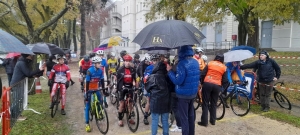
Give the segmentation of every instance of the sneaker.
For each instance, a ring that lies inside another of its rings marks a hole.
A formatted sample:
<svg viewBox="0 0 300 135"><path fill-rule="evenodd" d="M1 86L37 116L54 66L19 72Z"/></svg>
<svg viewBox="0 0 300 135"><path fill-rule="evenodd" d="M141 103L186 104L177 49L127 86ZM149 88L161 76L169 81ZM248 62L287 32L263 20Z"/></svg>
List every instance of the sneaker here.
<svg viewBox="0 0 300 135"><path fill-rule="evenodd" d="M197 124L201 126L207 127L208 124L204 124L203 122L198 122Z"/></svg>
<svg viewBox="0 0 300 135"><path fill-rule="evenodd" d="M71 85L74 85L76 83L73 81L71 81Z"/></svg>
<svg viewBox="0 0 300 135"><path fill-rule="evenodd" d="M175 127L169 130L172 132L183 132L181 131L183 130L175 125Z"/></svg>
<svg viewBox="0 0 300 135"><path fill-rule="evenodd" d="M144 119L143 121L145 125L149 125L149 123L147 119Z"/></svg>
<svg viewBox="0 0 300 135"><path fill-rule="evenodd" d="M268 112L269 110L269 108L267 107L263 109L263 112Z"/></svg>
<svg viewBox="0 0 300 135"><path fill-rule="evenodd" d="M86 132L91 132L91 129L89 124L86 124L85 128Z"/></svg>
<svg viewBox="0 0 300 135"><path fill-rule="evenodd" d="M104 107L107 108L108 108L108 106L107 102L104 102Z"/></svg>
<svg viewBox="0 0 300 135"><path fill-rule="evenodd" d="M135 121L131 119L128 121L128 122L133 125L135 124Z"/></svg>
<svg viewBox="0 0 300 135"><path fill-rule="evenodd" d="M66 115L66 113L64 109L62 109L61 112L62 115Z"/></svg>
<svg viewBox="0 0 300 135"><path fill-rule="evenodd" d="M123 121L119 121L118 124L121 128L122 127L124 126Z"/></svg>

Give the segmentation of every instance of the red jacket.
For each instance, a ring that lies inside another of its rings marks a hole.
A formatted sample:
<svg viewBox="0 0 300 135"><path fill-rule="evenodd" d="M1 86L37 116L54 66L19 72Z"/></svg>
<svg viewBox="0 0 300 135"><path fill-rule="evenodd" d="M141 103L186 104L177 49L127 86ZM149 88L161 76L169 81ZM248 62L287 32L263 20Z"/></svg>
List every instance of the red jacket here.
<svg viewBox="0 0 300 135"><path fill-rule="evenodd" d="M70 81L71 78L70 71L69 67L65 64L58 64L54 65L49 76L50 81L52 79L53 79L54 76L54 82L58 82L65 83L66 81Z"/></svg>
<svg viewBox="0 0 300 135"><path fill-rule="evenodd" d="M87 70L92 66L92 62L90 61L87 62L83 60L81 61L80 62L80 63L82 70Z"/></svg>

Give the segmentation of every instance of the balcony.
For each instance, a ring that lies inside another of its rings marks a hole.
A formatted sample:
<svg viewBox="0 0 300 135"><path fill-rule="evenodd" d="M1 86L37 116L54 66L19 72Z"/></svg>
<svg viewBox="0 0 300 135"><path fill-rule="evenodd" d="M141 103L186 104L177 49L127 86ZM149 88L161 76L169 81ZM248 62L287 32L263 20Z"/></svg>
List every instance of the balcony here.
<svg viewBox="0 0 300 135"><path fill-rule="evenodd" d="M111 28L114 29L118 29L116 30L122 31L122 27L121 24L115 23L113 24L111 24Z"/></svg>
<svg viewBox="0 0 300 135"><path fill-rule="evenodd" d="M112 12L112 17L116 17L120 19L122 19L122 15L120 13L116 12Z"/></svg>

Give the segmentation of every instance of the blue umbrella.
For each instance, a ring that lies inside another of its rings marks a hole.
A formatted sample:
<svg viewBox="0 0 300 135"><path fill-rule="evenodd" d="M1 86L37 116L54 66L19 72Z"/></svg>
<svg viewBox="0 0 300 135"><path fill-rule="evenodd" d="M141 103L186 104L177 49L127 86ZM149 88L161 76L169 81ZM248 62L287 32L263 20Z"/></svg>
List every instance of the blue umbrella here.
<svg viewBox="0 0 300 135"><path fill-rule="evenodd" d="M248 50L254 54L256 54L256 49L252 47L243 45L239 45L241 46L237 46L230 49L233 50Z"/></svg>
<svg viewBox="0 0 300 135"><path fill-rule="evenodd" d="M1 29L0 30L0 52L4 52L7 53L12 52L16 52L26 54L30 54L34 55L34 53L29 49L19 40L17 38L6 32Z"/></svg>

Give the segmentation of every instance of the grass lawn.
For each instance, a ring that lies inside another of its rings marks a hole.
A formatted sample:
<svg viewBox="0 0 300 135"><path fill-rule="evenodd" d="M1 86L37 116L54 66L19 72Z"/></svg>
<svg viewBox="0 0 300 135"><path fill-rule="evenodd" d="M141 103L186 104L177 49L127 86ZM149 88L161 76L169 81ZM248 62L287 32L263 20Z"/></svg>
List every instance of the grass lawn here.
<svg viewBox="0 0 300 135"><path fill-rule="evenodd" d="M50 113L49 104L50 106L50 101L49 92L45 90L41 94L29 95L28 100L29 104L28 106L33 109L41 113L42 114L36 114L33 112L28 110L24 110L22 114L22 115L26 117L27 119L23 121L17 121L17 122L12 129L10 133L10 135L67 135L71 134L71 130L66 121L67 117L60 114L60 110L58 110L58 111L54 118L51 118ZM43 85L42 88L46 89L49 88L45 85ZM46 82L42 80L41 84L46 84Z"/></svg>

